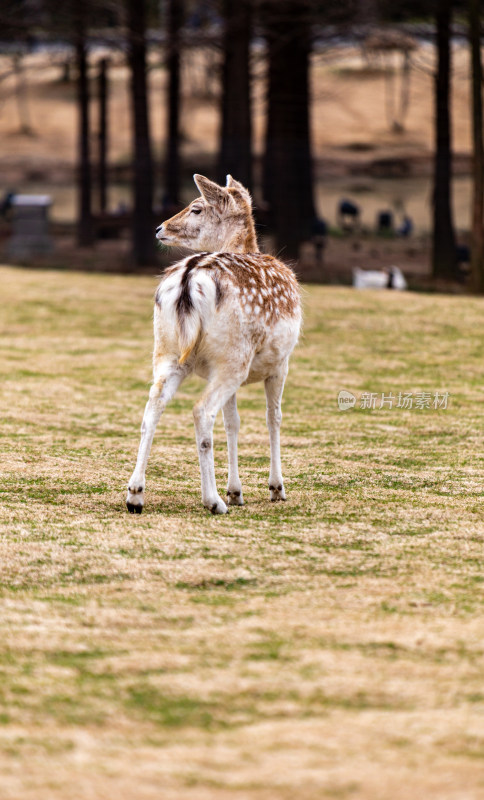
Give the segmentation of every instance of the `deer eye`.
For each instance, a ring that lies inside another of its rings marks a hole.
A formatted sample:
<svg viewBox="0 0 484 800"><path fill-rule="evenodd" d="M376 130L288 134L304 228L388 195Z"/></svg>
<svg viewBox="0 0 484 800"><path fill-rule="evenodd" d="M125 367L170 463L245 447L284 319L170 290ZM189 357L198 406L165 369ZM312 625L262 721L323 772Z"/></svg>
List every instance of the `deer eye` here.
<svg viewBox="0 0 484 800"><path fill-rule="evenodd" d="M192 210L191 208L191 213L196 214L198 214L197 215L201 213L202 209L198 208L193 208Z"/></svg>

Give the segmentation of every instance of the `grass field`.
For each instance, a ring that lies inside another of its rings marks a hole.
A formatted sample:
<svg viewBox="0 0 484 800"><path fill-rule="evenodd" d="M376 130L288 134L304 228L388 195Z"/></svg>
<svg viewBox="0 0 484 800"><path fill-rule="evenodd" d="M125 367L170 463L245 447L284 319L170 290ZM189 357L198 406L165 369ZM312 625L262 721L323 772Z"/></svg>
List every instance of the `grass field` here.
<svg viewBox="0 0 484 800"><path fill-rule="evenodd" d="M414 294L359 293L343 288L306 288L304 336L294 356L284 398L283 463L288 502L268 503L268 448L262 386L241 389L240 463L246 506L214 518L201 507L191 408L201 386L195 379L184 385L160 424L149 467L145 513L138 518L125 513L125 488L135 461L141 419L150 379L153 279L18 270L0 268L2 295L0 354L2 406L1 556L0 565L0 797L4 800L146 800L273 800L336 798L371 800L472 800L484 797L484 623L483 606L484 472L482 438L484 332L482 299ZM356 393L451 392L448 408L337 409L336 396L342 388ZM215 452L219 488L224 491L226 475L224 431L218 419Z"/></svg>

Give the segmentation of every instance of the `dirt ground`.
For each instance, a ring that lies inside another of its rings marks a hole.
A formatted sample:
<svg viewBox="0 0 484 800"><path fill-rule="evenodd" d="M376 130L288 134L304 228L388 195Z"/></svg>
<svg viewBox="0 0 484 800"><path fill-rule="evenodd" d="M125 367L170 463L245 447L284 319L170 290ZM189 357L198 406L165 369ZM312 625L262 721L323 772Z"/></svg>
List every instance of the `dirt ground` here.
<svg viewBox="0 0 484 800"><path fill-rule="evenodd" d="M348 162L362 164L369 160L404 156L416 160L428 158L433 146L433 48L422 44L412 56L410 102L403 132L392 132L389 110L392 96L399 97L399 62L397 57L385 64L375 57L368 61L359 50L348 48L332 48L314 55L312 73L312 117L314 156L327 174L339 174ZM4 176L13 175L15 169L32 176L49 168L53 180L62 175L63 167L74 165L76 148L75 86L61 81L63 60L60 56L35 54L24 58L28 114L31 133L22 135L14 90L15 76L4 79L0 85L0 162ZM190 49L184 56L182 128L184 157L190 159L216 154L219 125L217 107L217 55L212 52ZM130 163L131 143L127 69L118 55L113 57L110 84L110 120L109 159L114 166ZM454 146L457 153L470 153L469 79L467 49L464 44L455 45L453 106ZM157 54L151 53L150 104L152 132L156 156L162 157L166 117L164 98L166 77ZM255 153L260 155L263 145L265 103L264 72L261 54L255 53L254 107ZM93 93L95 89L96 62L106 53L97 51L92 59ZM0 74L11 71L11 61L3 55L0 59ZM97 127L95 101L93 100L93 133Z"/></svg>

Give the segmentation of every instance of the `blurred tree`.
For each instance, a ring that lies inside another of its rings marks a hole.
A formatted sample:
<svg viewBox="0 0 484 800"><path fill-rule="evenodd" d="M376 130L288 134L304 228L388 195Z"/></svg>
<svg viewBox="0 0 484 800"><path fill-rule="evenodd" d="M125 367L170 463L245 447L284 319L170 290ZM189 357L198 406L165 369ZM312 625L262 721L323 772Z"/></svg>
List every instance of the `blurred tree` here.
<svg viewBox="0 0 484 800"><path fill-rule="evenodd" d="M74 48L77 75L76 86L78 114L77 163L77 241L79 246L89 246L93 244L94 236L92 213L92 175L90 141L90 98L88 44L88 27L103 18L104 5L96 3L92 0L43 0L42 7L44 18L44 26L52 36L65 38Z"/></svg>
<svg viewBox="0 0 484 800"><path fill-rule="evenodd" d="M369 25L373 25L377 22L379 14L378 13L378 5L377 0L358 0L355 10L355 20L357 24Z"/></svg>
<svg viewBox="0 0 484 800"><path fill-rule="evenodd" d="M180 83L181 48L180 34L184 17L184 0L168 0L166 8L167 18L167 57L168 79L168 103L166 155L164 168L165 180L165 200L167 204L174 205L180 202Z"/></svg>
<svg viewBox="0 0 484 800"><path fill-rule="evenodd" d="M77 240L80 247L91 246L94 240L92 214L92 177L91 170L89 106L90 96L88 78L88 68L86 34L87 9L84 0L79 0L75 14L76 21L75 30L75 44L77 71L78 132L78 203L77 226Z"/></svg>
<svg viewBox="0 0 484 800"><path fill-rule="evenodd" d="M22 135L33 135L30 112L28 88L24 58L28 53L32 39L32 35L41 21L40 7L36 5L32 7L28 0L3 0L0 4L0 28L2 42L8 42L8 47L3 53L11 58L11 70L15 78L15 97L17 105L19 124L18 133ZM7 72L1 76L6 77Z"/></svg>
<svg viewBox="0 0 484 800"><path fill-rule="evenodd" d="M418 47L414 38L396 29L386 27L374 31L367 36L364 41L364 51L367 56L378 57L385 74L386 112L390 130L395 133L402 133L405 129L405 120L409 109L410 99L411 54ZM398 92L398 82L401 86Z"/></svg>
<svg viewBox="0 0 484 800"><path fill-rule="evenodd" d="M420 22L429 20L434 16L439 0L395 0L391 3L386 0L374 0L379 20L395 22ZM465 13L468 4L468 0L453 0L452 6L456 14ZM359 2L367 3L367 0L359 0Z"/></svg>
<svg viewBox="0 0 484 800"><path fill-rule="evenodd" d="M253 0L223 0L222 8L224 21L223 40L222 94L219 169L219 180L225 183L225 175L230 173L252 191L252 133L251 100L250 51L252 31Z"/></svg>
<svg viewBox="0 0 484 800"><path fill-rule="evenodd" d="M99 209L101 213L105 213L107 206L107 154L108 132L108 68L109 62L107 58L102 58L99 65L98 86L99 116L98 125L98 170L99 192Z"/></svg>
<svg viewBox="0 0 484 800"><path fill-rule="evenodd" d="M473 200L472 223L471 272L472 283L474 290L480 293L484 293L484 162L482 89L483 73L481 57L481 25L480 0L469 0L468 17L469 35L471 54L472 88L473 153Z"/></svg>
<svg viewBox="0 0 484 800"><path fill-rule="evenodd" d="M125 0L127 13L129 60L131 72L131 92L134 162L133 166L134 172L133 180L134 198L132 240L134 261L138 266L149 265L154 262L154 238L152 205L153 189L153 167L149 126L147 79L146 71L147 61L146 32L146 0Z"/></svg>
<svg viewBox="0 0 484 800"><path fill-rule="evenodd" d="M23 64L22 65L24 53L19 49L12 56L13 67L16 77L16 85L15 92L19 117L19 133L26 135L33 135L33 130L30 115L27 86Z"/></svg>
<svg viewBox="0 0 484 800"><path fill-rule="evenodd" d="M435 77L435 148L433 206L433 238L432 267L434 277L451 279L457 276L457 255L451 201L452 158L451 143L451 123L450 100L452 66L450 41L451 37L452 0L436 0L435 17L436 21L437 65Z"/></svg>
<svg viewBox="0 0 484 800"><path fill-rule="evenodd" d="M315 216L309 118L310 93L309 86L309 65L311 49L311 26L314 10L312 0L262 0L262 18L268 49L268 100L264 166L264 197L269 205L271 222L275 235L277 252L282 251L286 257L297 258L301 242L310 237Z"/></svg>
<svg viewBox="0 0 484 800"><path fill-rule="evenodd" d="M386 0L375 0L374 4L376 8L377 14L379 20L395 22L404 22L423 18L434 13L435 4L439 0L395 0L391 4Z"/></svg>

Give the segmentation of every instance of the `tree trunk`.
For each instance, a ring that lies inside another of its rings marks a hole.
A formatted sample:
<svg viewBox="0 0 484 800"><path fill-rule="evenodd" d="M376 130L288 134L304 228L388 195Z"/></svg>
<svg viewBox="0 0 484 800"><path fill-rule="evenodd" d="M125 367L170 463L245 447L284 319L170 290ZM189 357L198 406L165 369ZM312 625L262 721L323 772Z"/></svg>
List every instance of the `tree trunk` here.
<svg viewBox="0 0 484 800"><path fill-rule="evenodd" d="M483 77L480 43L480 0L469 0L469 8L468 12L472 73L472 109L473 131L473 174L474 178L473 191L472 235L471 258L471 275L473 290L479 293L484 293L484 158L483 125L482 83Z"/></svg>
<svg viewBox="0 0 484 800"><path fill-rule="evenodd" d="M438 0L436 13L437 35L437 70L435 78L435 148L433 210L433 277L452 279L457 276L457 259L451 200L452 161L451 144L450 100L451 66L450 30L451 24L452 0Z"/></svg>
<svg viewBox="0 0 484 800"><path fill-rule="evenodd" d="M131 72L131 91L134 161L133 169L134 173L133 246L134 261L139 266L154 264L154 235L152 205L153 185L153 169L149 128L146 65L146 42L145 38L146 22L146 13L145 0L127 0L129 40L129 60Z"/></svg>
<svg viewBox="0 0 484 800"><path fill-rule="evenodd" d="M310 37L309 16L310 4L304 0L283 0L276 2L268 0L264 7L264 13L268 50L268 111L264 171L264 194L270 208L270 218L275 234L277 251L288 257L297 258L301 242L310 237L315 215L313 189L309 115L310 96L309 86Z"/></svg>
<svg viewBox="0 0 484 800"><path fill-rule="evenodd" d="M252 28L252 0L224 0L223 7L224 22L222 92L222 109L219 166L219 180L224 183L226 174L231 174L248 188L252 190L252 130L251 107L250 47Z"/></svg>
<svg viewBox="0 0 484 800"><path fill-rule="evenodd" d="M87 68L87 62L86 43L83 30L79 30L76 40L76 55L78 75L77 86L77 93L79 120L78 151L78 203L77 226L77 238L79 247L91 246L94 240L92 219L91 202L92 179L91 172L89 135L89 90Z"/></svg>
<svg viewBox="0 0 484 800"><path fill-rule="evenodd" d="M108 126L107 101L107 81L108 59L102 59L100 63L100 69L98 81L99 95L99 124L98 141L99 151L98 155L99 159L99 170L98 174L99 184L99 208L101 213L105 212L107 207L107 148Z"/></svg>
<svg viewBox="0 0 484 800"><path fill-rule="evenodd" d="M174 205L180 202L180 153L179 149L180 141L180 68L181 56L180 32L183 22L184 0L168 0L167 9L167 15L168 51L167 55L168 81L168 114L167 147L165 165L165 192L164 203L168 205Z"/></svg>
<svg viewBox="0 0 484 800"><path fill-rule="evenodd" d="M16 84L15 89L19 119L19 133L26 135L32 135L32 128L30 118L28 98L27 89L24 70L23 71L22 56L17 52L13 57L13 67L16 77Z"/></svg>

